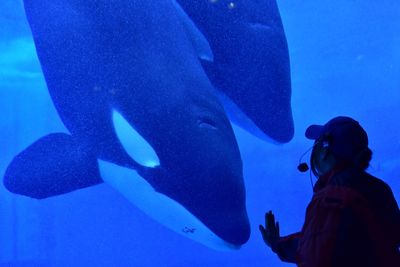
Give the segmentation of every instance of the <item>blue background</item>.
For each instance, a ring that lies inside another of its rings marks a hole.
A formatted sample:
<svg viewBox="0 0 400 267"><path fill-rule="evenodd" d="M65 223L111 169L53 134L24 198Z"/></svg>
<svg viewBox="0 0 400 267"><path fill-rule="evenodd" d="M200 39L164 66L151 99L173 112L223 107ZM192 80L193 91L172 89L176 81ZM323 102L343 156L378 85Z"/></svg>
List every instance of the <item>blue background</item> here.
<svg viewBox="0 0 400 267"><path fill-rule="evenodd" d="M247 195L247 204L252 230L250 241L237 252L220 252L212 250L174 233L145 215L106 184L81 190L65 195L40 201L10 194L0 185L0 266L227 266L286 266L264 244L258 231L258 225L263 222L264 211L272 209L280 222L282 235L299 230L303 222L305 209L312 193L309 175L298 173L296 169L300 155L312 145L303 135L305 128L311 123L324 123L333 116L342 115L351 116L359 120L369 134L371 150L375 153L369 171L380 177L391 186L397 200L400 200L400 3L396 0L367 1L358 0L315 1L309 0L279 0L279 5L289 44L292 73L292 104L296 133L292 141L284 145L277 145L264 142L242 131L236 132L243 160ZM26 20L21 2L16 0L0 0L0 175L4 173L6 166L16 154L43 135L53 132L65 131L49 97Z"/></svg>

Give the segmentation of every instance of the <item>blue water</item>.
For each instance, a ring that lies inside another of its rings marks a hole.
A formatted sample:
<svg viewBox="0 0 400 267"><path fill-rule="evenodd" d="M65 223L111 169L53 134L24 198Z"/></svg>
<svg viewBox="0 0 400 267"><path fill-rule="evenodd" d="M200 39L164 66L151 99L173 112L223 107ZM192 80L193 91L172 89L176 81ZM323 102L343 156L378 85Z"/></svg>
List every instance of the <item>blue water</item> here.
<svg viewBox="0 0 400 267"><path fill-rule="evenodd" d="M289 46L292 78L292 105L295 127L295 136L289 144L280 145L264 142L241 130L235 132L243 158L247 198L247 205L252 231L250 239L239 251L231 252L214 251L169 230L144 214L106 184L99 185L64 195L40 201L10 194L0 186L0 266L245 266L285 266L263 243L258 230L265 211L273 210L280 222L282 234L288 234L300 229L303 222L305 208L312 194L311 186L308 174L300 174L296 169L300 155L310 147L311 143L303 135L305 128L311 123L323 123L337 115L352 116L360 122L369 134L370 146L374 153L369 172L381 178L391 186L397 201L400 201L400 78L400 3L396 0L369 1L361 0L313 1L309 0L295 1L278 0ZM54 108L47 91L21 1L1 0L0 8L0 174L4 174L5 169L14 156L40 137L52 132L66 131Z"/></svg>

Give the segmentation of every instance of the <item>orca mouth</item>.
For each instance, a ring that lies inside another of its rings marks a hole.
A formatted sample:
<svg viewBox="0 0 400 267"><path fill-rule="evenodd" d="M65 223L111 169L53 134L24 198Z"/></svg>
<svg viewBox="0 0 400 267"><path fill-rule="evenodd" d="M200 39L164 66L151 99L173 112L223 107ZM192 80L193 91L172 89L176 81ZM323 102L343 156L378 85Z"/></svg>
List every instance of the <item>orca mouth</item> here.
<svg viewBox="0 0 400 267"><path fill-rule="evenodd" d="M200 128L205 128L209 129L216 130L218 129L215 122L212 119L208 118L201 118L199 119L198 119L197 123Z"/></svg>

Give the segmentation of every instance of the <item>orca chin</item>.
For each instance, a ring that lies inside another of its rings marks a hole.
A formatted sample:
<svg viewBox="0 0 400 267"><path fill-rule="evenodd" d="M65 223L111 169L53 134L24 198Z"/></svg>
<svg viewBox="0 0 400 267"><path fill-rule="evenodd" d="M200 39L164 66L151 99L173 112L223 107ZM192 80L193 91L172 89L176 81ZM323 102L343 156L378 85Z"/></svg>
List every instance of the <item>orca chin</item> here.
<svg viewBox="0 0 400 267"><path fill-rule="evenodd" d="M166 227L188 238L196 241L208 247L218 250L226 251L239 249L242 246L226 242L213 232L183 206L171 198L163 194L156 191L143 177L138 174L135 170L119 166L109 162L98 160L99 167L101 176L104 181L124 196L130 202L140 209L147 215L162 224Z"/></svg>
<svg viewBox="0 0 400 267"><path fill-rule="evenodd" d="M276 144L282 144L260 129L253 120L252 120L239 108L235 102L234 102L228 97L223 93L219 90L218 96L226 111L228 117L230 121L234 124L233 126L234 130L237 126L238 127L246 131L252 135L266 142Z"/></svg>

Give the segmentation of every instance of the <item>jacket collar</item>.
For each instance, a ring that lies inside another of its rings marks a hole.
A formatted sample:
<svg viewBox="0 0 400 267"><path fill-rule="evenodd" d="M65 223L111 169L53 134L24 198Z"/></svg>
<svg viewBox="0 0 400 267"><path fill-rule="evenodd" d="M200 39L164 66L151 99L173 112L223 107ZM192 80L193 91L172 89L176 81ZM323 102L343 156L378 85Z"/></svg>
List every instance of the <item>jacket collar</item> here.
<svg viewBox="0 0 400 267"><path fill-rule="evenodd" d="M334 176L339 173L349 168L349 166L347 165L340 164L338 165L337 165L331 170L325 174L319 177L313 189L314 193L318 192L319 191L328 185Z"/></svg>

